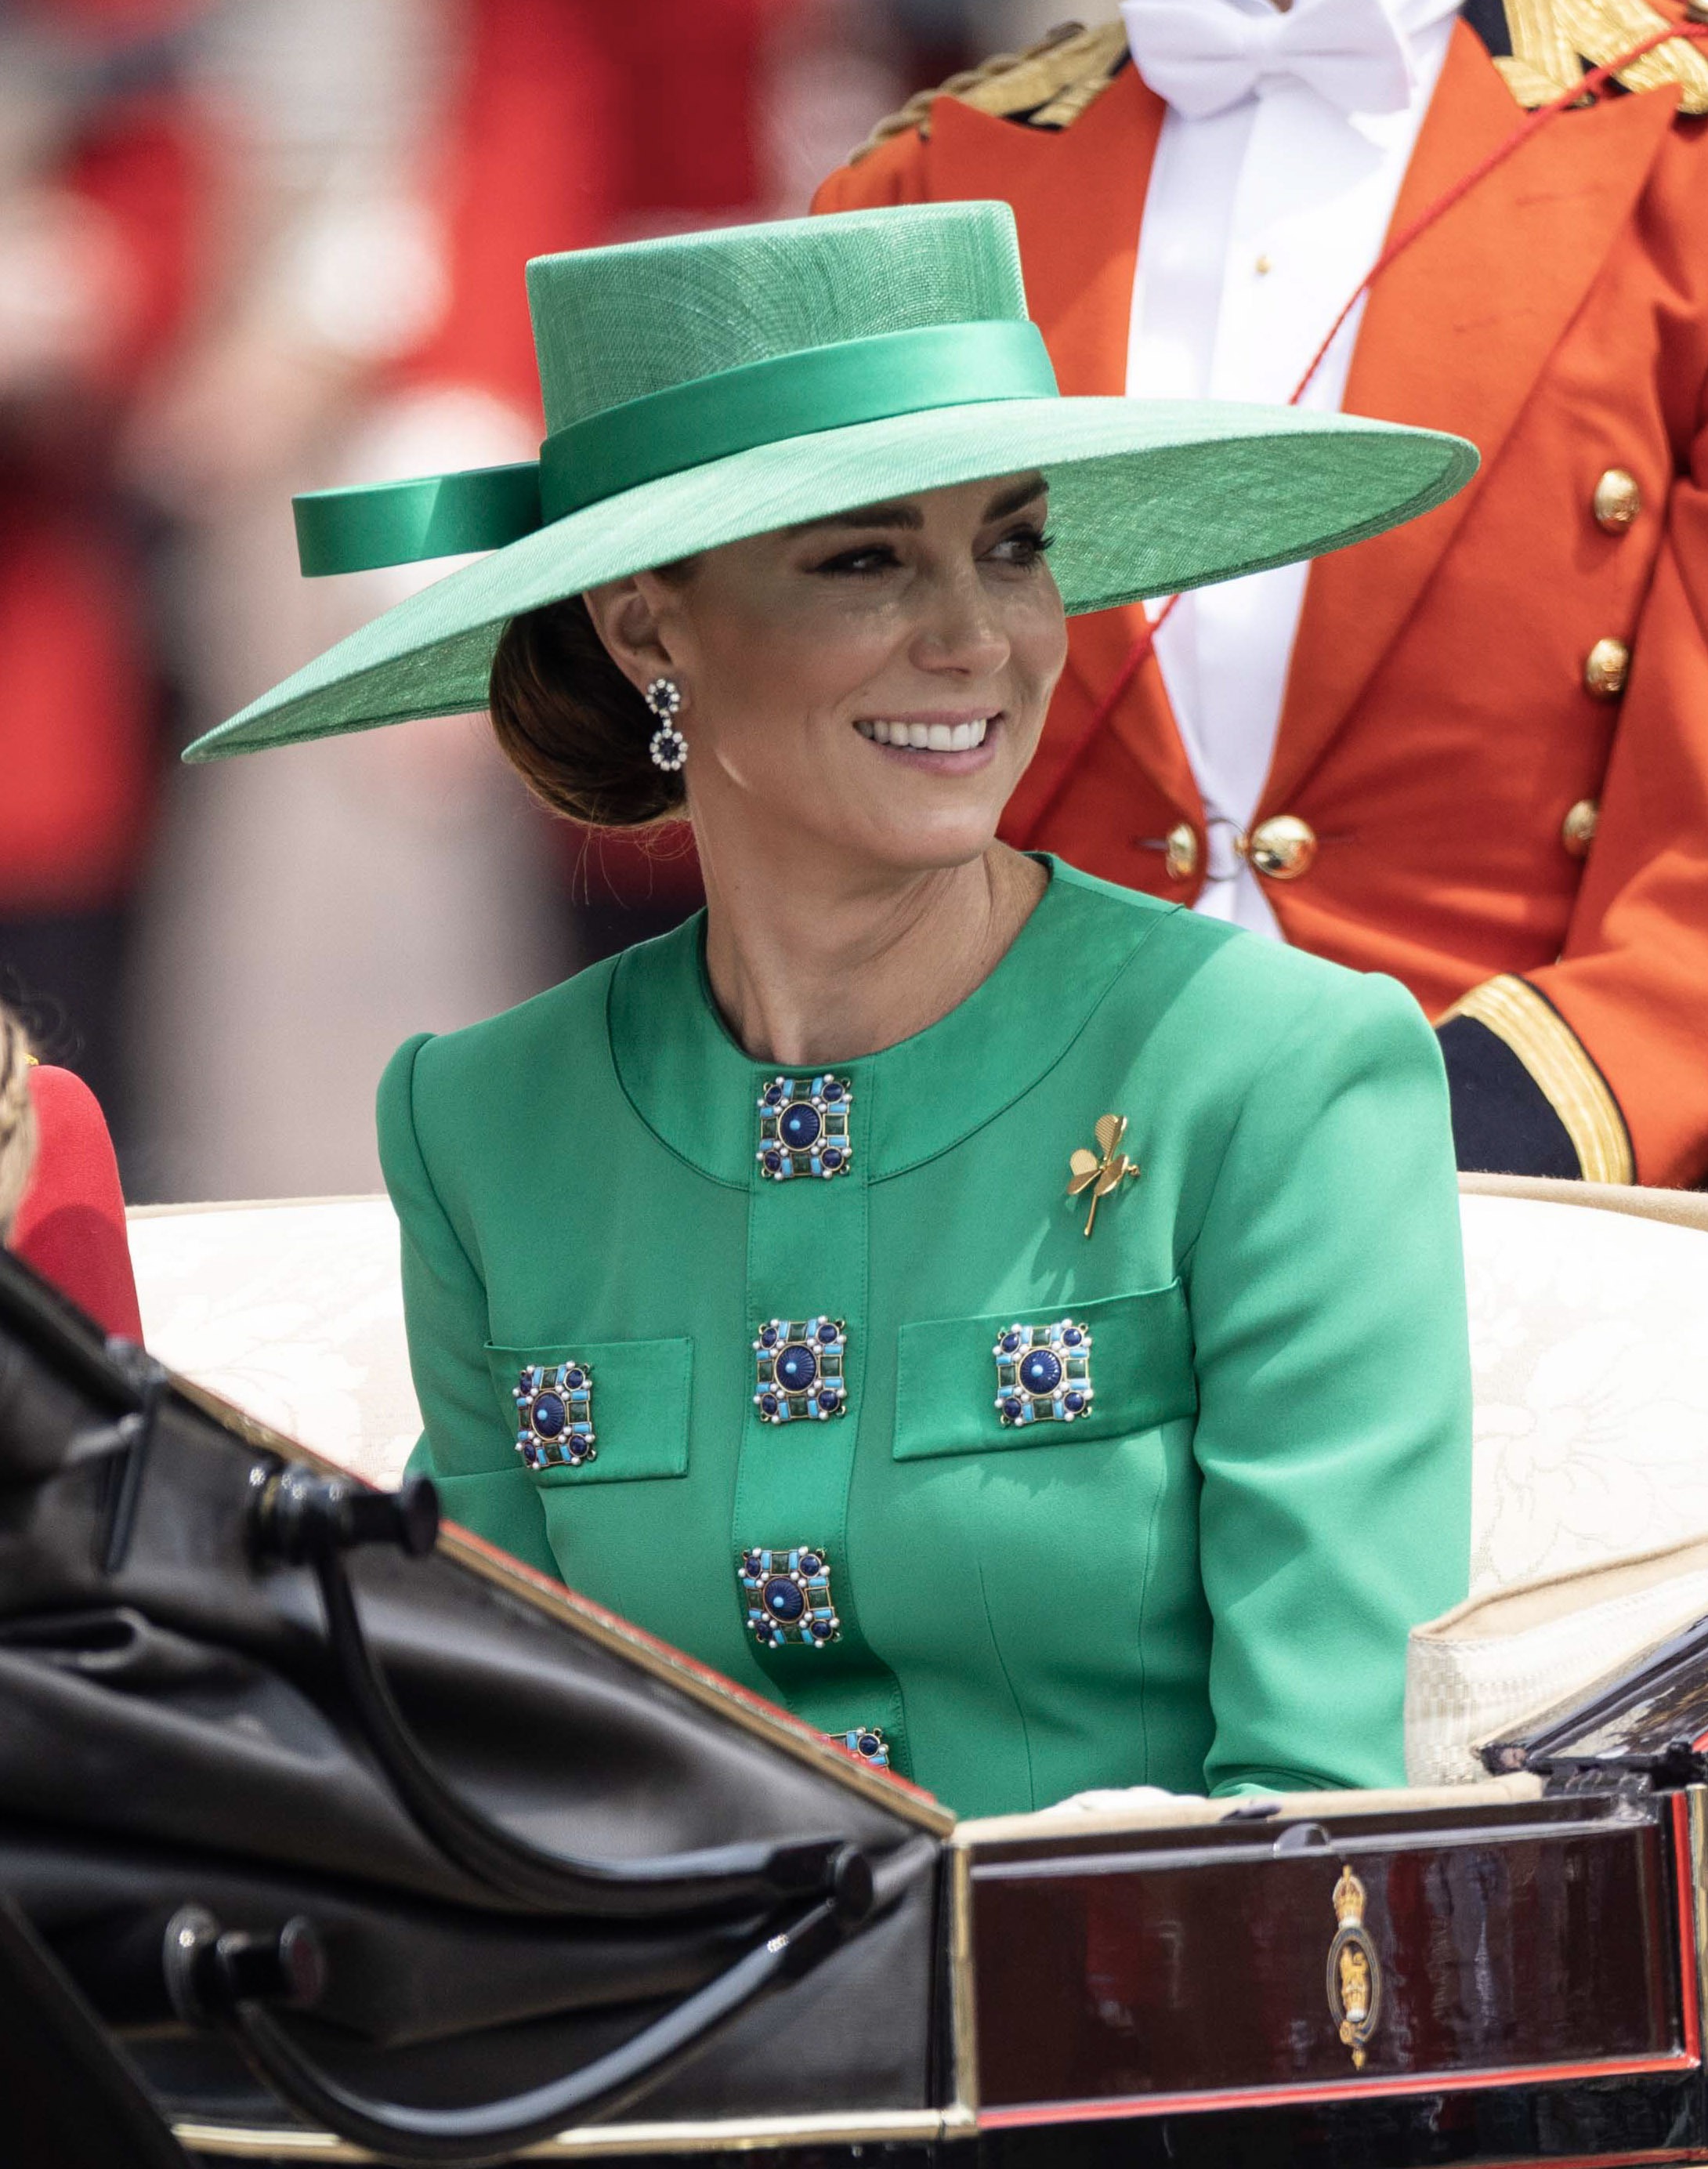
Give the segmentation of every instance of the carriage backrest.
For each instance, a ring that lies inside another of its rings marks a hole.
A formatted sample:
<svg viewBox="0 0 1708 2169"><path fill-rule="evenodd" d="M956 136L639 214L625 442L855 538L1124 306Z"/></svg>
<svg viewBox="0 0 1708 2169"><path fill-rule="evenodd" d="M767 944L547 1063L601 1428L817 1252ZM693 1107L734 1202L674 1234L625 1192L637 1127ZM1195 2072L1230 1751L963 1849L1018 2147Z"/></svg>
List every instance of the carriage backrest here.
<svg viewBox="0 0 1708 2169"><path fill-rule="evenodd" d="M1708 1196L1468 1176L1461 1196L1476 1394L1471 1587L1473 1595L1672 1542L1708 1527ZM147 1341L162 1360L313 1447L382 1483L395 1480L419 1427L403 1332L396 1223L387 1200L378 1196L139 1209L130 1215L130 1235Z"/></svg>
<svg viewBox="0 0 1708 2169"><path fill-rule="evenodd" d="M1513 1631L1503 1609L1452 1617L1445 1630L1413 1638L1407 1701L1407 1761L1414 1778L1460 1783L1478 1773L1473 1743L1558 1693L1578 1688L1695 1615L1704 1577L1695 1553L1646 1565L1641 1600L1603 1587L1604 1564L1708 1532L1708 1196L1471 1176L1461 1185L1475 1390L1471 1582L1474 1599L1556 1576L1539 1604L1547 1620ZM130 1227L145 1328L152 1350L170 1366L378 1484L396 1482L419 1427L407 1365L394 1217L383 1196L140 1210Z"/></svg>

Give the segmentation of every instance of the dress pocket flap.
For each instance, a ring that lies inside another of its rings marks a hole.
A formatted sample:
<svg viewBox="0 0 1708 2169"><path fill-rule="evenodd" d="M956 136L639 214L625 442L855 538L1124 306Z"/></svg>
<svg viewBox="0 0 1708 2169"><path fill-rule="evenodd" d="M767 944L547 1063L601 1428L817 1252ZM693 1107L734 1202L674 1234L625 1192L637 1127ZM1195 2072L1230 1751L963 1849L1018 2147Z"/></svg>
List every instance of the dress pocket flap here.
<svg viewBox="0 0 1708 2169"><path fill-rule="evenodd" d="M692 1340L674 1339L604 1342L582 1341L485 1347L494 1390L533 1481L543 1487L685 1476L692 1380Z"/></svg>
<svg viewBox="0 0 1708 2169"><path fill-rule="evenodd" d="M1177 1280L1163 1287L1041 1309L905 1324L899 1333L895 1459L907 1460L1025 1447L1065 1447L1136 1435L1195 1412L1197 1398L1189 1314ZM1011 1385L1036 1342L1044 1361L1030 1372L1033 1383L1056 1393L1000 1392L997 1344L1019 1329L1003 1377ZM1022 1411L1021 1420L1004 1421L998 1402ZM1064 1333L1052 1340L1045 1335L1055 1327Z"/></svg>

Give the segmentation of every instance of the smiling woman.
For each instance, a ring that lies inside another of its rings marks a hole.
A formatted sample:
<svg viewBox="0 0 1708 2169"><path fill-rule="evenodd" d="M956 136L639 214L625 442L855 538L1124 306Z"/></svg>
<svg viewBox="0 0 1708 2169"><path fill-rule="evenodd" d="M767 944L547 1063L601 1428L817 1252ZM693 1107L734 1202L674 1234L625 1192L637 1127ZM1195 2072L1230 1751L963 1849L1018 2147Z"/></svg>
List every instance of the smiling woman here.
<svg viewBox="0 0 1708 2169"><path fill-rule="evenodd" d="M1009 214L977 204L852 215L552 258L529 268L549 424L537 477L460 477L299 504L305 560L320 571L482 544L494 552L391 611L192 749L198 759L469 705L487 693L500 744L549 806L611 827L690 818L709 899L700 918L471 1031L407 1043L380 1089L381 1156L401 1222L412 1352L426 1428L416 1457L457 1519L975 1813L1039 1805L1078 1790L1150 1783L1190 1791L1398 1782L1405 1632L1465 1592L1470 1400L1452 1154L1435 1041L1405 994L1002 846L997 822L1033 754L1065 653L1065 615L1312 554L1386 527L1451 493L1472 462L1456 441L1333 415L1059 397L1025 314Z"/></svg>

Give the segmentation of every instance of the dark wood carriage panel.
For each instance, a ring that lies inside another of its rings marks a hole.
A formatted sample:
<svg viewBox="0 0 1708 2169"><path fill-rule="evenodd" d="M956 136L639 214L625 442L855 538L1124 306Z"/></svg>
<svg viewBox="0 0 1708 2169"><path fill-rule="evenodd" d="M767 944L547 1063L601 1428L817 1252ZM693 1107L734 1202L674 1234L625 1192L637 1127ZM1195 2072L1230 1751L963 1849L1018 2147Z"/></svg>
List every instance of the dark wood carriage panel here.
<svg viewBox="0 0 1708 2169"><path fill-rule="evenodd" d="M1109 1838L996 1846L973 1858L971 1883L980 2118L987 2129L1051 2113L1105 2116L1309 2097L1476 2087L1544 2077L1686 2069L1699 2058L1694 1955L1690 1961L1686 1825L1662 1805L1626 1819L1578 1802L1481 1815L1460 1824L1447 1817L1345 1820L1323 1848L1277 1852L1274 1825ZM1349 1867L1364 1887L1363 1922L1380 1975L1376 2012L1361 2069L1338 2031L1328 1988L1336 1885Z"/></svg>
<svg viewBox="0 0 1708 2169"><path fill-rule="evenodd" d="M813 2119L813 2127L657 2127L588 2128L535 2150L540 2160L620 2162L623 2169L729 2169L735 2156L766 2169L1517 2169L1544 2162L1564 2169L1637 2169L1708 2159L1700 2088L1692 2077L1676 2076L1447 2096L1425 2094L1328 2104L1025 2128L907 2140L871 2129L834 2130L833 2118ZM269 2147L267 2134L180 2127L178 2135L197 2160L221 2168L234 2157L279 2166L307 2158L302 2145ZM314 2160L353 2158L317 2145Z"/></svg>

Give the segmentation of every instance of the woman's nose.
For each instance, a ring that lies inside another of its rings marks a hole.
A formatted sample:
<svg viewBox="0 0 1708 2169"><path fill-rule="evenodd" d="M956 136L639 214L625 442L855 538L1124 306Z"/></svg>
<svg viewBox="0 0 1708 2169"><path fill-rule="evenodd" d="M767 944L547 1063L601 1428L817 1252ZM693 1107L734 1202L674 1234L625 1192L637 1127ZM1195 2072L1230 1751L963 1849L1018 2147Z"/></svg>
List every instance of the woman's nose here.
<svg viewBox="0 0 1708 2169"><path fill-rule="evenodd" d="M1010 646L996 608L975 569L969 568L966 575L931 583L913 644L913 660L923 669L973 676L990 674L1007 663Z"/></svg>

